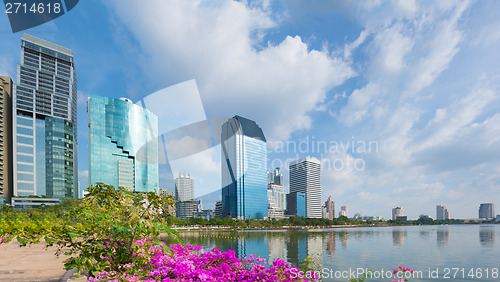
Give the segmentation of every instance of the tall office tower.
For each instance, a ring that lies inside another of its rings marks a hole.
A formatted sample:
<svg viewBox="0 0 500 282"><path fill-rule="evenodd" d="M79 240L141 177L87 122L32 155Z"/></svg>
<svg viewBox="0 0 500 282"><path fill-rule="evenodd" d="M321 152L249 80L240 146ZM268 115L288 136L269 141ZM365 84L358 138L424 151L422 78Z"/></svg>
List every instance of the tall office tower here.
<svg viewBox="0 0 500 282"><path fill-rule="evenodd" d="M340 211L339 212L339 217L342 216L348 217L348 207L349 206L345 205L343 206L342 206Z"/></svg>
<svg viewBox="0 0 500 282"><path fill-rule="evenodd" d="M197 210L197 203L194 202L194 179L191 178L189 174L179 174L179 175L175 180L175 184L176 216L180 219L187 219L192 217Z"/></svg>
<svg viewBox="0 0 500 282"><path fill-rule="evenodd" d="M12 134L11 136L12 128L12 90L13 84L11 78L0 76L0 208L5 201L9 202L12 195Z"/></svg>
<svg viewBox="0 0 500 282"><path fill-rule="evenodd" d="M253 121L239 116L235 116L222 125L221 141L222 155L221 159L222 179L222 207L223 217L228 217L240 219L248 219L250 218L261 219L268 217L267 184L267 142L261 128Z"/></svg>
<svg viewBox="0 0 500 282"><path fill-rule="evenodd" d="M450 219L449 212L446 206L438 205L436 207L436 219L439 220L445 220Z"/></svg>
<svg viewBox="0 0 500 282"><path fill-rule="evenodd" d="M327 217L328 219L332 219L335 218L335 203L330 195L325 203L327 213Z"/></svg>
<svg viewBox="0 0 500 282"><path fill-rule="evenodd" d="M495 218L494 205L494 203L482 203L481 205L480 203L479 214L479 218L490 219Z"/></svg>
<svg viewBox="0 0 500 282"><path fill-rule="evenodd" d="M297 192L305 193L306 197L306 217L317 218L322 218L321 201L321 164L318 159L311 157L307 157L290 163L289 169L290 173L290 193Z"/></svg>
<svg viewBox="0 0 500 282"><path fill-rule="evenodd" d="M280 168L275 168L275 170L271 172L268 171L267 173L268 175L268 184L274 183L276 184L283 185L283 176L280 172Z"/></svg>
<svg viewBox="0 0 500 282"><path fill-rule="evenodd" d="M402 216L404 215L404 211L402 207L397 207L392 209L392 220L396 220L398 218L396 217Z"/></svg>
<svg viewBox="0 0 500 282"><path fill-rule="evenodd" d="M117 99L95 95L89 98L87 106L89 125L89 169L90 185L100 182L117 187L123 187L138 192L151 192L158 190L158 156L157 151L158 121L157 116L148 110L132 103L129 99L123 98Z"/></svg>
<svg viewBox="0 0 500 282"><path fill-rule="evenodd" d="M18 196L43 195L60 199L78 197L77 140L77 81L72 50L30 35L24 34L21 40L21 64L17 65L18 83L14 86L13 99L13 153L13 183L13 194Z"/></svg>
<svg viewBox="0 0 500 282"><path fill-rule="evenodd" d="M273 183L269 184L268 185L268 207L269 209L285 211L286 209L286 195L284 187L281 185Z"/></svg>

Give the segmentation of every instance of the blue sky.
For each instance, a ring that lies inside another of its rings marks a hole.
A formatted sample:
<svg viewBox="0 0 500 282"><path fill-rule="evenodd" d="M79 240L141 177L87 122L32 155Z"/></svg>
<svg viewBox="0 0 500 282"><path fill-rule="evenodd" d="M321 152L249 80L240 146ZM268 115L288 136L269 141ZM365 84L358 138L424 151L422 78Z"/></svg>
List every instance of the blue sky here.
<svg viewBox="0 0 500 282"><path fill-rule="evenodd" d="M53 21L25 32L73 49L78 77L79 105L79 171L82 188L88 184L88 136L85 103L91 93L113 97L129 97L135 102L162 88L195 79L205 116L231 116L238 114L254 120L262 127L270 145L269 164L286 164L286 160L309 155L320 158L324 164L322 175L323 201L331 194L339 209L342 204L349 205L349 214L378 215L389 219L392 206L403 206L410 219L424 213L435 217L435 204L447 205L453 218L475 218L481 202L500 202L500 55L500 7L496 1L242 1L105 1L83 0L69 13ZM174 172L187 171L195 178L196 194L200 196L220 188L220 149L216 147L176 163ZM21 33L12 34L5 13L0 19L0 75L15 76L15 68L19 60ZM321 151L312 150L319 142ZM288 174L285 170L285 182L288 186Z"/></svg>

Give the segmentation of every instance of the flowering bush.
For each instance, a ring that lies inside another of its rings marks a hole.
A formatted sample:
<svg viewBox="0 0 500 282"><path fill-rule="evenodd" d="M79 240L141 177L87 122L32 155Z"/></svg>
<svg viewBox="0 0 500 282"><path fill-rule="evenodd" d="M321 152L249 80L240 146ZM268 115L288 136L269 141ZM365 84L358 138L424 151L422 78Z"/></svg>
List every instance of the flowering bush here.
<svg viewBox="0 0 500 282"><path fill-rule="evenodd" d="M393 269L393 274L395 274L399 277L401 277L401 278L397 280L393 280L390 282L402 282L407 281L409 280L404 278L408 276L408 272L410 274L414 274L414 270L408 267L406 267L399 265L397 269Z"/></svg>
<svg viewBox="0 0 500 282"><path fill-rule="evenodd" d="M314 272L310 274L313 278L309 280L306 275L300 275L300 269L287 263L280 259L275 260L269 268L266 267L267 260L251 254L249 258L238 259L233 250L222 252L215 248L210 252L198 253L203 248L199 246L181 245L166 246L160 242L160 246L148 239L144 240L134 240L134 252L130 262L117 271L104 271L88 279L91 281L107 281L111 280L118 281L317 281Z"/></svg>

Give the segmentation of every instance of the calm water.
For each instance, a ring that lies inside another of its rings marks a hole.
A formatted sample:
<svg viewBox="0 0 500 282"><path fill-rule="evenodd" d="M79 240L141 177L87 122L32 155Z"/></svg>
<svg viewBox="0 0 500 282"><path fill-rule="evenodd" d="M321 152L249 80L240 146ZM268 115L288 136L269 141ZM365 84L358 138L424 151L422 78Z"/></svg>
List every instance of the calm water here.
<svg viewBox="0 0 500 282"><path fill-rule="evenodd" d="M454 225L452 226L423 226L323 229L287 231L225 231L180 233L181 239L188 244L204 246L204 252L216 247L223 251L230 249L235 250L238 257L248 256L250 254L257 254L265 258L273 260L279 257L295 265L301 263L308 255L313 261L313 268L324 272L323 281L347 281L346 277L355 279L356 271L363 269L375 270L375 275L384 276L385 279L369 279L365 281L389 281L386 273L399 264L421 271L419 279L413 278L408 281L500 281L499 271L500 267L500 225Z"/></svg>

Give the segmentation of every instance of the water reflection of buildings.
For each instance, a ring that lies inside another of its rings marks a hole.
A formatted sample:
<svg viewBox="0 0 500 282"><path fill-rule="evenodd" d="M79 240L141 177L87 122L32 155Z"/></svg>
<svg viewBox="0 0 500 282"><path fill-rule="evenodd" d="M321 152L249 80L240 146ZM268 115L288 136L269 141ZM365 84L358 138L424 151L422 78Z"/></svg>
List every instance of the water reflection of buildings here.
<svg viewBox="0 0 500 282"><path fill-rule="evenodd" d="M480 226L479 230L479 234L480 244L485 247L490 247L494 245L495 241L495 230L493 226Z"/></svg>
<svg viewBox="0 0 500 282"><path fill-rule="evenodd" d="M279 258L283 260L287 261L288 257L288 251L286 245L286 240L284 236L280 233L275 236L272 232L268 238L269 260L270 263L274 261Z"/></svg>
<svg viewBox="0 0 500 282"><path fill-rule="evenodd" d="M397 246L405 244L404 243L405 235L405 231L402 229L397 229L392 231L393 241L393 245Z"/></svg>
<svg viewBox="0 0 500 282"><path fill-rule="evenodd" d="M333 258L333 257L335 253L336 247L335 233L336 232L332 231L328 233L326 237L326 250L329 256Z"/></svg>
<svg viewBox="0 0 500 282"><path fill-rule="evenodd" d="M312 235L307 236L307 255L311 261L312 263L310 267L316 270L320 270L323 269L323 239L322 234L316 234Z"/></svg>
<svg viewBox="0 0 500 282"><path fill-rule="evenodd" d="M347 248L349 244L349 233L345 231L341 231L340 233L339 231L339 237L341 240L342 247Z"/></svg>
<svg viewBox="0 0 500 282"><path fill-rule="evenodd" d="M441 227L443 228L438 227L437 232L436 242L438 247L442 247L447 245L449 240L450 232L448 227L447 226L445 227Z"/></svg>

